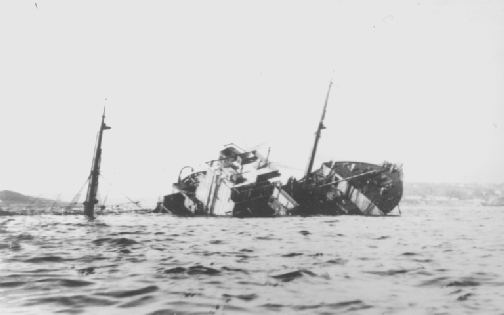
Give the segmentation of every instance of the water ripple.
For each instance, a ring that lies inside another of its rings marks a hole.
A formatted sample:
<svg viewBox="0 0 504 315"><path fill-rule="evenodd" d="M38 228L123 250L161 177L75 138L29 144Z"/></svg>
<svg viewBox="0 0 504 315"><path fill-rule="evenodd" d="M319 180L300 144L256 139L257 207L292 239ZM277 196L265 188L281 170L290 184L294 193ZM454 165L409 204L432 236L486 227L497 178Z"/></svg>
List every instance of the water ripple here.
<svg viewBox="0 0 504 315"><path fill-rule="evenodd" d="M270 219L182 218L150 214L103 215L90 222L79 216L14 216L0 219L0 302L3 314L17 313L114 314L122 313L141 314L343 314L403 314L407 313L428 314L499 314L504 296L504 275L502 271L504 208L424 208L404 209L401 218L377 218L354 216L328 217L291 217Z"/></svg>

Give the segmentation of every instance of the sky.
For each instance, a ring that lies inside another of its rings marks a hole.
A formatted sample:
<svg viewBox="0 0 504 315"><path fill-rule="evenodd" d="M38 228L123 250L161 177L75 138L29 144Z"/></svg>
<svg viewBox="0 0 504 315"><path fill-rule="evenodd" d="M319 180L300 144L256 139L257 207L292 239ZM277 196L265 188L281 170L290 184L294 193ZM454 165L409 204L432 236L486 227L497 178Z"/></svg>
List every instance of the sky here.
<svg viewBox="0 0 504 315"><path fill-rule="evenodd" d="M124 196L153 203L161 196L170 192L182 166L202 167L203 162L216 158L223 145L233 143L265 153L271 148L271 159L281 167L284 174L300 175L306 166L329 83L333 80L323 134L315 164L330 160L352 160L379 163L386 161L403 164L405 182L504 182L504 1L407 1L89 1L5 0L0 3L0 190L9 189L32 195L71 200L88 177L102 111L106 105L106 121L113 128L104 134L101 191L119 202Z"/></svg>

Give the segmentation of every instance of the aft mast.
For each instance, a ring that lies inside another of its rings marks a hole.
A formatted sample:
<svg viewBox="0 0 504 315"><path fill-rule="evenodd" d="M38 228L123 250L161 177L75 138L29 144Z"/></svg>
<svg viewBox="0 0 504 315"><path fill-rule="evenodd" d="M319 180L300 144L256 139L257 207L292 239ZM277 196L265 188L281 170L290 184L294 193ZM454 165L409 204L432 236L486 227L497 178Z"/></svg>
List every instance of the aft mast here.
<svg viewBox="0 0 504 315"><path fill-rule="evenodd" d="M98 179L100 172L100 167L102 150L101 146L102 142L103 131L111 128L105 124L105 109L104 109L101 123L98 135L97 142L94 154L91 171L89 177L89 181L88 188L84 205L84 215L90 218L94 218L94 207L97 203Z"/></svg>
<svg viewBox="0 0 504 315"><path fill-rule="evenodd" d="M305 177L309 177L308 176L312 171L313 166L316 153L319 141L321 136L321 131L326 128L325 127L323 123L325 118L327 106L331 88L333 82L331 81L329 85L323 109L321 118L318 125L317 130L315 134L315 139L313 148L311 153L309 162L306 170Z"/></svg>

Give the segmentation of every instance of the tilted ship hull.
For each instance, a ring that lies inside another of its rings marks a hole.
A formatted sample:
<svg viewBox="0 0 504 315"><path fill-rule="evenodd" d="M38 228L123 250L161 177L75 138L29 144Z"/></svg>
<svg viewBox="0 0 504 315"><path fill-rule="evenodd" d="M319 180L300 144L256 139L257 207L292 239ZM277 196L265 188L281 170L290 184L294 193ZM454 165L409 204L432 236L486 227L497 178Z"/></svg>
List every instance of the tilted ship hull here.
<svg viewBox="0 0 504 315"><path fill-rule="evenodd" d="M223 216L246 217L266 217L296 215L342 215L346 214L363 215L386 215L399 205L403 193L402 170L400 166L388 163L380 165L361 162L330 162L324 163L307 177L299 180L292 178L283 186L277 181L269 181L280 175L277 171L269 169L254 174L255 180L251 182L241 182L241 172L231 172L231 177L224 175L229 169L213 166L204 171L194 172L173 184L174 193L164 196L163 201L158 204L154 212L167 213L178 216Z"/></svg>
<svg viewBox="0 0 504 315"><path fill-rule="evenodd" d="M324 162L319 169L312 171L316 153L322 130L325 129L324 122L332 82L331 81L327 94L321 117L315 135L315 139L305 176L299 180L292 178L284 186L277 179L281 174L268 163L268 159L261 156L255 151L245 151L234 145L228 146L220 152L219 159L209 162L207 170L190 174L173 185L175 192L164 197L162 202L159 202L154 212L166 212L180 216L209 215L222 215L242 217L259 217L297 215L338 215L342 214L383 215L390 213L399 203L403 194L402 167L386 162L381 165L359 162Z"/></svg>
<svg viewBox="0 0 504 315"><path fill-rule="evenodd" d="M402 177L402 167L386 162L381 165L359 162L324 162L319 169L312 171L318 146L322 131L325 127L324 122L332 82L330 82L323 109L321 118L316 129L313 147L304 177L299 180L291 178L284 189L299 203L295 213L302 215L333 215L344 214L383 215L389 213L396 207L401 199L403 190Z"/></svg>
<svg viewBox="0 0 504 315"><path fill-rule="evenodd" d="M283 188L300 204L295 213L301 215L334 215L345 214L378 215L389 214L399 203L403 193L402 170L400 166L388 163L381 165L359 162L324 162L321 167L301 180L290 179Z"/></svg>

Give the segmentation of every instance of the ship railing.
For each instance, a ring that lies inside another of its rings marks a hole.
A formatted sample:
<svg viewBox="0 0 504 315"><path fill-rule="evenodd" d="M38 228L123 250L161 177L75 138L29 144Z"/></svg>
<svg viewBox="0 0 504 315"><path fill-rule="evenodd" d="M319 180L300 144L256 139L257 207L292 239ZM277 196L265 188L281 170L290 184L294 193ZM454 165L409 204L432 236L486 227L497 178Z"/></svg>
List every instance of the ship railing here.
<svg viewBox="0 0 504 315"><path fill-rule="evenodd" d="M318 186L319 187L324 187L329 186L340 183L341 182L348 181L366 176L377 175L384 172L384 170L372 170L374 171L370 171L356 175L345 178L339 179L338 180L323 184Z"/></svg>

